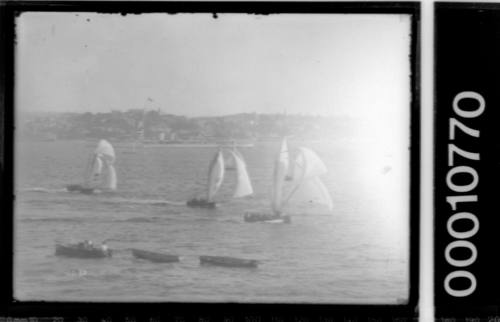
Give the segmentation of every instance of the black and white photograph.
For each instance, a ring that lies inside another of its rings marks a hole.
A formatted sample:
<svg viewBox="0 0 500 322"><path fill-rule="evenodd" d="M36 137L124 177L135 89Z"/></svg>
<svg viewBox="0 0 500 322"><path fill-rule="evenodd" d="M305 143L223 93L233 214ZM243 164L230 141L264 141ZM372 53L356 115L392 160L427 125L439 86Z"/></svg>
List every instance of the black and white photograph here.
<svg viewBox="0 0 500 322"><path fill-rule="evenodd" d="M410 298L410 195L412 164L412 126L414 37L411 13L285 13L264 15L240 13L179 13L149 12L138 14L102 13L83 11L24 11L15 18L14 139L13 294L16 301L178 303L257 303L367 305L407 305Z"/></svg>

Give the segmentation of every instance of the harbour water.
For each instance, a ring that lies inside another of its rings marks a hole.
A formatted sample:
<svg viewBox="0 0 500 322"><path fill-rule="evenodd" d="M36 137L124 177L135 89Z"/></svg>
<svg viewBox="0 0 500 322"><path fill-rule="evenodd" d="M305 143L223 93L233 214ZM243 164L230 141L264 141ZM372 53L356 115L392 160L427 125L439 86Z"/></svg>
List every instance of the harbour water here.
<svg viewBox="0 0 500 322"><path fill-rule="evenodd" d="M239 149L246 161L255 193L251 198L231 199L236 177L233 171L227 171L225 180L217 196L218 206L215 210L185 207L186 200L205 191L208 164L216 149L199 147L134 146L130 143L115 143L118 186L117 192L91 195L65 192L64 185L81 182L85 165L97 142L73 141L31 142L16 141L15 178L15 248L14 285L15 297L20 300L79 301L229 302L397 304L407 301L409 288L408 165L390 155L359 151L359 144L345 141L296 142L292 140L289 147L306 146L316 150L330 171L322 178L333 199L334 209L332 213L323 205L309 202L298 197L289 204L286 210L292 217L292 224L244 223L243 218L245 211L270 211L270 195L273 160L281 142L258 143L254 146ZM104 240L114 252L110 259L74 259L55 256L55 244L81 241L89 238L96 244ZM230 256L260 260L258 269L249 269L200 266L199 255ZM130 247L179 255L180 263L158 264L136 259L131 254Z"/></svg>

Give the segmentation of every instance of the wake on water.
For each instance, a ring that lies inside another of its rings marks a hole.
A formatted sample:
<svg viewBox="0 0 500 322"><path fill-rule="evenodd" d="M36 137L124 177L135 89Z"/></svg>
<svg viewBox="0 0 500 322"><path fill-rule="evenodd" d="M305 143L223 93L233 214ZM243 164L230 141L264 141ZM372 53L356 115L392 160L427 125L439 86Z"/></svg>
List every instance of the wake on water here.
<svg viewBox="0 0 500 322"><path fill-rule="evenodd" d="M50 193L69 192L65 189L67 188L51 188L53 189L48 188L38 187L32 187L28 188L18 189L18 191L23 192L37 192L46 193Z"/></svg>
<svg viewBox="0 0 500 322"><path fill-rule="evenodd" d="M185 206L187 201L173 201L165 200L157 199L159 200L151 199L130 199L119 197L110 197L105 199L99 199L100 202L107 203L133 204L150 205L164 205ZM24 192L52 193L68 193L75 194L74 192L70 192L65 188L54 188L32 187L20 189L17 191ZM100 192L96 191L95 195L103 195L107 192Z"/></svg>
<svg viewBox="0 0 500 322"><path fill-rule="evenodd" d="M141 199L136 199L116 198L112 198L108 199L102 200L103 203L110 203L131 204L152 205L166 205L185 206L187 202L175 201L163 200Z"/></svg>

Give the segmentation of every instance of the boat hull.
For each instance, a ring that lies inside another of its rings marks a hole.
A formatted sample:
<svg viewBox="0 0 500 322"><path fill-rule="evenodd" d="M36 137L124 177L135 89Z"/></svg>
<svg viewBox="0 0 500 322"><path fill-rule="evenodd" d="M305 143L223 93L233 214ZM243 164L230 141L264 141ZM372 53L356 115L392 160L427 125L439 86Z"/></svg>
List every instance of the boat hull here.
<svg viewBox="0 0 500 322"><path fill-rule="evenodd" d="M57 244L56 247L55 255L60 256L76 258L90 259L107 258L112 256L112 251L110 250L105 251L101 249L96 247L86 248L78 244L74 245L63 245Z"/></svg>
<svg viewBox="0 0 500 322"><path fill-rule="evenodd" d="M199 256L200 265L209 265L227 267L253 268L257 268L258 264L258 260L247 259L243 259L230 257L218 256Z"/></svg>
<svg viewBox="0 0 500 322"><path fill-rule="evenodd" d="M187 201L186 205L189 207L198 208L204 208L213 209L216 207L216 203L214 202L208 202L207 200L201 199L190 199L192 200Z"/></svg>
<svg viewBox="0 0 500 322"><path fill-rule="evenodd" d="M248 223L262 222L275 223L291 223L291 219L290 216L286 215L271 214L261 213L251 212L247 212L244 216L244 221Z"/></svg>
<svg viewBox="0 0 500 322"><path fill-rule="evenodd" d="M67 191L72 192L77 192L85 194L90 194L94 193L94 189L92 188L85 187L79 184L72 184L66 186Z"/></svg>
<svg viewBox="0 0 500 322"><path fill-rule="evenodd" d="M176 255L170 255L153 252L136 249L132 249L132 253L134 257L141 259L149 260L149 261L157 263L166 263L179 262L179 257Z"/></svg>

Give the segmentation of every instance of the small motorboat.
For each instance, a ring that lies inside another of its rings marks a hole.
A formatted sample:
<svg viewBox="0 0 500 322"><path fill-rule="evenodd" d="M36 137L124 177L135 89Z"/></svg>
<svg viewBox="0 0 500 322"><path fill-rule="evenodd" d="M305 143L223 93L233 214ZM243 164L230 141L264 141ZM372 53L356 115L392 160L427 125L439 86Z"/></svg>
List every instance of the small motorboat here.
<svg viewBox="0 0 500 322"><path fill-rule="evenodd" d="M103 258L107 258L112 256L112 251L109 249L104 249L101 247L96 247L86 243L82 242L77 244L72 244L66 245L56 244L56 248L55 255L57 256L61 256L77 258L92 259Z"/></svg>
<svg viewBox="0 0 500 322"><path fill-rule="evenodd" d="M179 256L175 255L171 255L159 253L148 251L136 249L131 249L133 256L137 258L142 259L148 260L152 262L159 263L164 263L179 262Z"/></svg>
<svg viewBox="0 0 500 322"><path fill-rule="evenodd" d="M214 202L210 202L205 199L199 199L195 198L190 200L185 204L189 207L198 208L204 208L213 209L216 207L216 203L213 201Z"/></svg>
<svg viewBox="0 0 500 322"><path fill-rule="evenodd" d="M231 257L219 256L200 256L200 265L210 265L228 267L256 268L258 265L258 261L251 259L243 259Z"/></svg>
<svg viewBox="0 0 500 322"><path fill-rule="evenodd" d="M68 192L77 192L85 194L92 194L94 191L94 189L89 187L85 187L79 184L69 184L71 185L67 185L66 188Z"/></svg>
<svg viewBox="0 0 500 322"><path fill-rule="evenodd" d="M248 212L244 214L244 221L250 223L260 222L277 223L291 223L291 217L288 215L273 214L263 213L252 212Z"/></svg>

